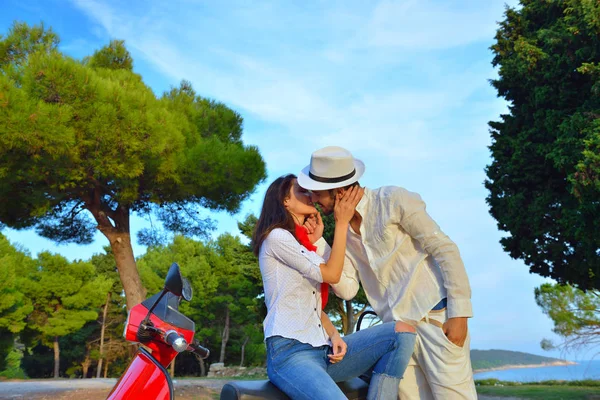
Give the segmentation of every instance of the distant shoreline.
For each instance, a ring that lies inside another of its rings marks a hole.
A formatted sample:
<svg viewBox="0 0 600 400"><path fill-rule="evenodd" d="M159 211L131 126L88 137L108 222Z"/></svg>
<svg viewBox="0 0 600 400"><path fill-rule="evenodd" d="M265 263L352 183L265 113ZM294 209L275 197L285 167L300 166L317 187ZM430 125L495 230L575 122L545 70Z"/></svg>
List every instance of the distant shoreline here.
<svg viewBox="0 0 600 400"><path fill-rule="evenodd" d="M559 366L576 365L577 363L572 361L568 361L559 361L549 362L537 364L531 364L509 365L505 365L497 367L481 369L473 370L474 374L485 372L513 369L529 368L546 367Z"/></svg>

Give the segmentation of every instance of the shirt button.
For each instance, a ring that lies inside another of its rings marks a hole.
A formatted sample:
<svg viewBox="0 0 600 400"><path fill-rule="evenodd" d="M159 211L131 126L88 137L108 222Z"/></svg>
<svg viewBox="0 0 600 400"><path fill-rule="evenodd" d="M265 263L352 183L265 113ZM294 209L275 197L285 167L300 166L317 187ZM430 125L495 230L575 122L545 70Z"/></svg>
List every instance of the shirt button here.
<svg viewBox="0 0 600 400"><path fill-rule="evenodd" d="M321 327L321 324L319 324L318 327Z"/></svg>
<svg viewBox="0 0 600 400"><path fill-rule="evenodd" d="M315 306L314 310L316 311L317 309Z"/></svg>
<svg viewBox="0 0 600 400"><path fill-rule="evenodd" d="M313 291L313 295L314 294L317 292Z"/></svg>

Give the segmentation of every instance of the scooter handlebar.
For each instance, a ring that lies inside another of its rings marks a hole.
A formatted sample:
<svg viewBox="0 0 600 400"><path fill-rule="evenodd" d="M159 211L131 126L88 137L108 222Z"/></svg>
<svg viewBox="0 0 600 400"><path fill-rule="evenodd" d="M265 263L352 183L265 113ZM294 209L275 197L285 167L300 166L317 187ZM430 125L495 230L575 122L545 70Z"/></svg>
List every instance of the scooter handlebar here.
<svg viewBox="0 0 600 400"><path fill-rule="evenodd" d="M184 351L188 348L188 344L184 337L174 330L171 330L165 333L165 342L169 345L176 351L180 353Z"/></svg>
<svg viewBox="0 0 600 400"><path fill-rule="evenodd" d="M198 340L194 339L193 343L189 346L188 350L189 350L200 357L200 358L205 359L209 357L210 353L209 349L206 348L201 345L200 344Z"/></svg>

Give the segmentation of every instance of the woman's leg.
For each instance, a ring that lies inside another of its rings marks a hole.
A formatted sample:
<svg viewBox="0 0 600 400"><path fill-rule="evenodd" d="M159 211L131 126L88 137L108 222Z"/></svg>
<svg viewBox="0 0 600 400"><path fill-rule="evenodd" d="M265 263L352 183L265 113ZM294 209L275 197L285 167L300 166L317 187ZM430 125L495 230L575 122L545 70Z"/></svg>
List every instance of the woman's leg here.
<svg viewBox="0 0 600 400"><path fill-rule="evenodd" d="M373 370L373 376L369 388L368 399L397 399L398 385L413 352L416 336L414 328L401 322L389 322L343 337L349 347L342 361L328 366L328 372L335 382L346 380Z"/></svg>
<svg viewBox="0 0 600 400"><path fill-rule="evenodd" d="M396 339L396 346L394 350L385 354L375 365L369 386L368 399L380 399L397 398L399 389L399 383L407 367L414 350L416 339L416 328L399 321L395 323Z"/></svg>
<svg viewBox="0 0 600 400"><path fill-rule="evenodd" d="M344 400L347 398L327 373L327 356L328 346L324 346L315 348L308 344L302 343L293 339L289 339L276 336L267 339L267 371L270 381L290 397L295 400L314 400L323 399Z"/></svg>

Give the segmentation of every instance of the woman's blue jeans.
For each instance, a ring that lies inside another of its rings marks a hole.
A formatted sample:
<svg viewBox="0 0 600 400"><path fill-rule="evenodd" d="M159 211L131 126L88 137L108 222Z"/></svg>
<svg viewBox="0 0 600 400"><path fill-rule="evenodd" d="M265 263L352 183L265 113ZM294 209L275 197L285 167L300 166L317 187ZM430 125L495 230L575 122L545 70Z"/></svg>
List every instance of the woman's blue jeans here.
<svg viewBox="0 0 600 400"><path fill-rule="evenodd" d="M335 382L341 382L371 372L373 373L369 387L368 399L397 399L399 382L407 366L414 349L416 334L409 332L396 332L394 321L356 332L343 338L348 346L346 355L339 363L331 364L327 356L332 353L331 346L314 347L296 340L277 336L267 338L267 372L271 382L293 399L305 399L309 400L322 399L347 399Z"/></svg>

